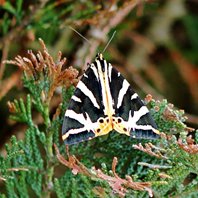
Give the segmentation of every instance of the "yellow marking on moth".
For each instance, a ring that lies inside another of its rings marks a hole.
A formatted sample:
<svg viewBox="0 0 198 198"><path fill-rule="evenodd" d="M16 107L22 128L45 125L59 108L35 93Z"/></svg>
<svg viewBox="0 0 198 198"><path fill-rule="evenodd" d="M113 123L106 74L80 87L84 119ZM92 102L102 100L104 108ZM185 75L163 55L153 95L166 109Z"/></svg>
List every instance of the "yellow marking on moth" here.
<svg viewBox="0 0 198 198"><path fill-rule="evenodd" d="M159 135L161 134L159 130L153 128L153 132Z"/></svg>
<svg viewBox="0 0 198 198"><path fill-rule="evenodd" d="M128 136L130 136L130 132L128 130L125 126L122 118L118 117L111 116L111 118L109 117L103 118L99 118L97 122L99 127L94 131L96 136L106 135L107 134L113 130L113 129L122 134L124 134Z"/></svg>
<svg viewBox="0 0 198 198"><path fill-rule="evenodd" d="M70 134L68 133L64 133L66 134L62 135L62 139L64 140L67 139Z"/></svg>
<svg viewBox="0 0 198 198"><path fill-rule="evenodd" d="M114 129L112 128L111 119L110 121L109 117L105 117L107 118L100 118L97 120L98 126L98 128L94 131L96 136L106 135L107 134Z"/></svg>
<svg viewBox="0 0 198 198"><path fill-rule="evenodd" d="M126 127L124 123L124 120L120 117L113 117L112 122L113 120L113 129L122 134L126 134L124 135L130 136L130 132Z"/></svg>

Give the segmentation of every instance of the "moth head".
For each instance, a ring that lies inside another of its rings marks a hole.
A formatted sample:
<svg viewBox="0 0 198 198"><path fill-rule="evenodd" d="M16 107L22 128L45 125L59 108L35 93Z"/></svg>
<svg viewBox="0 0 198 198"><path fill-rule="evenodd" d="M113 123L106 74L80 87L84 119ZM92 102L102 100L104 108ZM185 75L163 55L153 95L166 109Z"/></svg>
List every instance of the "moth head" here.
<svg viewBox="0 0 198 198"><path fill-rule="evenodd" d="M95 60L104 60L102 53L98 53L96 56Z"/></svg>

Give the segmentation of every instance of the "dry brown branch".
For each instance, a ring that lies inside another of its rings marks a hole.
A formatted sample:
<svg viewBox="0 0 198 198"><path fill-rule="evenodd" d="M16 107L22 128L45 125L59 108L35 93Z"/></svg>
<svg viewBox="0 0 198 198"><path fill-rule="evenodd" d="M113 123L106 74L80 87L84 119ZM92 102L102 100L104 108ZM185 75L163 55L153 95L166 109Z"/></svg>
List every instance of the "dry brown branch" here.
<svg viewBox="0 0 198 198"><path fill-rule="evenodd" d="M139 39L137 43L137 39L135 40L135 44L133 47L133 53L132 53L128 56L127 63L129 67L125 68L127 69L129 73L132 73L135 66L144 70L147 74L147 75L154 84L155 82L155 87L156 87L163 93L165 90L166 85L166 81L164 77L159 71L155 65L150 61L149 54L155 49L151 47L163 42L163 44L168 43L170 43L166 41L169 41L171 37L170 36L170 30L172 22L176 18L183 15L184 14L183 3L180 2L182 1L166 1L164 4L163 8L161 9L159 13L158 13L149 19L151 19L149 27L146 29L147 33L144 33L146 39L152 41L152 45L151 45L144 41ZM150 93L154 96L160 98L160 95L151 87L147 85L141 77L135 74L134 78L133 78L137 85L141 87L141 89L144 89L146 93ZM176 7L178 8L177 12L174 12L176 11L169 9L172 7ZM168 17L162 17L164 16L170 16ZM141 57L141 60L140 58L136 57Z"/></svg>
<svg viewBox="0 0 198 198"><path fill-rule="evenodd" d="M137 69L132 63L131 61L126 60L126 57L123 57L120 52L117 56L117 58L118 56L120 61L124 63L125 67L124 66L124 71L122 72L126 78L134 82L137 86L141 88L141 90L145 92L145 93L149 93L156 98L163 100L162 99L164 98L162 94L161 96L153 87L149 85L146 81L141 75L141 74ZM115 65L114 65L115 67L117 66ZM119 68L118 66L117 68ZM131 75L132 74L134 75Z"/></svg>
<svg viewBox="0 0 198 198"><path fill-rule="evenodd" d="M75 156L70 156L68 153L68 160L65 159L60 153L57 146L55 145L54 145L56 153L56 155L59 161L64 165L70 169L71 169L73 174L77 174L79 173L89 177L92 179L99 179L105 181L109 184L115 194L116 192L120 197L124 197L127 192L127 188L128 190L129 188L134 190L147 191L152 198L153 194L151 187L152 183L150 182L133 182L132 178L130 176L126 176L126 178L124 179L120 178L115 171L117 163L118 162L116 157L114 157L112 164L112 168L113 176L110 176L102 172L103 171L94 167L90 170L81 163L79 161Z"/></svg>
<svg viewBox="0 0 198 198"><path fill-rule="evenodd" d="M191 154L198 154L198 144L195 144L195 140L193 139L191 135L187 137L186 140L187 143L183 143L181 138L178 139L178 144L180 148Z"/></svg>
<svg viewBox="0 0 198 198"><path fill-rule="evenodd" d="M127 70L128 69L130 73L133 73L134 68L138 68L138 70L144 70L145 73L148 78L154 83L155 87L156 87L162 92L164 91L166 86L166 82L163 76L158 69L158 67L151 62L149 56L155 49L155 47L154 42L151 41L153 40L148 37L150 36L144 36L134 33L129 32L127 35L128 39L129 37L135 45L134 49L127 60L128 66ZM152 93L152 95L154 95L153 92L146 92L148 93ZM140 59L136 57L141 57L141 59ZM140 71L136 71L137 74Z"/></svg>
<svg viewBox="0 0 198 198"><path fill-rule="evenodd" d="M7 180L3 177L1 176L0 176L0 180L5 181Z"/></svg>
<svg viewBox="0 0 198 198"><path fill-rule="evenodd" d="M185 81L189 87L190 92L193 97L195 102L197 102L198 100L198 70L195 65L192 64L184 58L184 56L177 51L172 51L171 54L172 58L176 65L179 70L180 73Z"/></svg>
<svg viewBox="0 0 198 198"><path fill-rule="evenodd" d="M44 43L40 38L39 41L42 47L42 52L38 51L39 52L35 55L32 51L28 51L29 58L25 57L17 56L14 61L4 61L7 63L16 65L25 72L26 77L29 78L34 78L35 82L39 80L44 80L45 77L46 79L46 73L50 84L49 92L42 92L42 97L43 101L49 103L54 93L55 89L59 86L64 86L68 87L72 85L76 85L78 81L77 77L78 75L78 71L71 66L67 69L62 70L62 68L66 61L66 57L62 59L62 55L60 51L58 54L58 58L55 62L50 54L49 54L47 49Z"/></svg>
<svg viewBox="0 0 198 198"><path fill-rule="evenodd" d="M90 24L98 24L92 28L88 33L89 37L94 39L90 39L91 45L91 46L86 42L84 42L83 46L77 51L75 60L77 60L73 63L76 65L82 65L82 69L83 71L87 68L86 64L91 62L91 61L95 55L96 50L101 41L107 40L107 34L110 30L118 25L135 7L142 3L142 1L138 0L130 0L126 2L122 4L122 6L118 8L115 1L111 7L110 7L104 11L98 11L98 14L94 15L94 17L88 21L86 21L86 23ZM126 74L131 73L129 74L133 73L133 79L139 87L144 90L145 93L150 93L153 95L158 97L158 99L162 99L164 97L157 93L155 89L148 85L138 72L133 70L135 69L131 63L131 62L132 61L128 62L125 61L126 57L121 58L125 64L127 71L125 72ZM76 24L80 26L86 19ZM149 50L153 46L149 44ZM141 44L140 47L142 48ZM113 9L110 8L113 7ZM131 74L130 77L131 79Z"/></svg>
<svg viewBox="0 0 198 198"><path fill-rule="evenodd" d="M165 120L172 121L176 121L181 123L180 118L178 116L176 112L174 112L173 108L173 104L171 104L169 103L167 107L165 109L163 113L163 118L164 116ZM185 122L196 124L198 123L198 117L194 115L188 114L185 113L185 117L183 118L187 121ZM189 132L195 131L194 130L194 128L190 127L185 126L187 127L184 128ZM177 111L182 113L183 114L184 114L184 110L180 109L182 110L177 110Z"/></svg>
<svg viewBox="0 0 198 198"><path fill-rule="evenodd" d="M198 122L198 116L196 115L186 113L185 115L186 115L188 119L186 121L187 123L196 124L197 126Z"/></svg>
<svg viewBox="0 0 198 198"><path fill-rule="evenodd" d="M56 153L56 155L58 159L62 164L71 169L73 174L83 173L85 175L91 177L92 175L92 174L83 164L79 162L75 156L72 156L68 155L68 158L70 159L67 160L61 155L59 151L57 146L54 144L55 149Z"/></svg>
<svg viewBox="0 0 198 198"><path fill-rule="evenodd" d="M164 111L163 114L163 116L166 120L171 121L178 121L178 118L176 113L174 112L173 107L171 107L167 106Z"/></svg>
<svg viewBox="0 0 198 198"><path fill-rule="evenodd" d="M133 148L144 152L150 154L148 155L154 156L161 159L167 159L167 157L163 155L161 151L160 152L160 148L158 149L156 149L155 145L154 145L151 143L149 143L145 144L145 147L141 145L143 144L139 143L138 145L133 145Z"/></svg>
<svg viewBox="0 0 198 198"><path fill-rule="evenodd" d="M0 99L4 97L8 92L11 89L15 86L18 85L18 84L20 80L21 73L22 72L18 71L14 73L9 77L3 80L0 84Z"/></svg>
<svg viewBox="0 0 198 198"><path fill-rule="evenodd" d="M2 52L2 56L0 64L0 82L2 80L5 68L5 63L3 61L7 59L7 57L10 45L10 41L9 40L5 40L3 46Z"/></svg>
<svg viewBox="0 0 198 198"><path fill-rule="evenodd" d="M148 143L143 146L142 145L140 142L138 145L133 145L133 148L137 149L149 154L149 155L157 157L157 158L168 159L163 153L166 153L166 150L162 148L157 147L151 143ZM198 154L198 144L196 144L194 138L193 140L192 135L190 135L186 137L186 142L184 143L182 139L183 138L179 138L176 143L179 147L180 148L185 151L189 153L190 154ZM173 135L167 135L163 133L161 133L161 137L169 141L175 136ZM154 165L140 162L140 166L141 165L147 166L151 168ZM164 168L170 168L172 167L166 166ZM163 166L161 167L163 168Z"/></svg>
<svg viewBox="0 0 198 198"><path fill-rule="evenodd" d="M79 51L76 54L76 59L78 62L77 66L78 65L83 65L82 70L85 70L87 66L83 63L89 63L95 55L96 50L98 46L101 41L107 40L107 35L110 30L118 25L138 4L142 2L141 0L130 0L125 2L124 2L122 6L120 7L117 6L117 2L113 0L113 5L112 5L108 8L104 10L98 11L98 14L94 15L93 18L86 20L88 19L79 20L76 24L79 26L85 23L86 24L92 24L96 25L92 28L91 28L87 35L94 39L90 39L91 45L91 46L87 44L87 42L86 41ZM85 59L82 59L82 57L85 57ZM79 60L82 60L80 63Z"/></svg>

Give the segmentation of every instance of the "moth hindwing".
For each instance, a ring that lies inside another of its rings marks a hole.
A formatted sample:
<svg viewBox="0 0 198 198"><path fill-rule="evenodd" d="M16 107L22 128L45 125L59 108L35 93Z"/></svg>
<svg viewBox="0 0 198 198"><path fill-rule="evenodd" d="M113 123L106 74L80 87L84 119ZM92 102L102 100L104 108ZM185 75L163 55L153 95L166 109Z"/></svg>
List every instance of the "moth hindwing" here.
<svg viewBox="0 0 198 198"><path fill-rule="evenodd" d="M90 65L83 75L77 86L73 96L72 96L67 110L66 111L62 128L62 138L66 144L73 144L94 138L95 137L107 134L111 131L114 130L122 134L136 138L157 138L159 133L156 125L147 108L124 77L103 58L102 54L98 54L96 57L94 62Z"/></svg>

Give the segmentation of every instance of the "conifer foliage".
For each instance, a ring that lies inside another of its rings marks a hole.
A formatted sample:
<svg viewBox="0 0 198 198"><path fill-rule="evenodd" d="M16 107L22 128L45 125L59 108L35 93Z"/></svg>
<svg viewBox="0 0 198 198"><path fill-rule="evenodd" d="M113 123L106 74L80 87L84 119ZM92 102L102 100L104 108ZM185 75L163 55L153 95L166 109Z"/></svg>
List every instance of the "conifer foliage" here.
<svg viewBox="0 0 198 198"><path fill-rule="evenodd" d="M17 94L13 94L15 99L8 101L7 105L10 115L10 123L19 124L19 128L15 127L16 134L23 133L22 138L13 135L3 146L4 153L0 154L0 198L54 197L63 198L72 197L102 198L123 197L129 198L150 197L198 197L198 130L187 126L187 118L183 110L176 108L165 99L155 100L150 94L146 96L145 101L156 123L161 134L158 140L136 140L113 132L95 139L66 147L61 139L61 129L64 115L80 76L78 70L68 64L70 58L74 60L74 65L81 65L84 71L83 62L90 62L96 54L96 50L103 39L116 28L125 40L121 42L120 38L116 39L118 48L109 47L105 54L106 60L113 57L123 63L122 69L129 78L133 76L135 81L142 91L163 98L159 93L165 93L166 87L176 88L170 75L176 64L186 87L190 90L188 100L192 99L196 105L198 97L197 84L197 69L181 55L187 41L180 41L184 36L172 40L170 28L176 18L183 16L184 2L167 0L161 5L163 9L153 15L149 14L149 22L146 13L142 27L140 21L145 5L151 5L145 12L152 13L156 5L153 1L132 0L120 1L106 1L102 3L98 1L51 1L47 0L29 1L19 0L15 1L7 1L0 1L0 46L2 58L0 65L0 100L5 99L10 90L18 84L22 84L17 91L23 88L23 94ZM192 58L192 62L197 62L197 17L189 22L190 17L184 19L192 49L187 51L187 57ZM69 42L75 36L62 29L69 29L69 25L80 27L90 38L90 46L85 42L79 46L79 42ZM35 40L34 45L40 44L39 51L33 51L35 46L28 45L31 50L27 51L26 55L19 55L13 60L5 61L18 46L17 40L22 41L19 49L22 49L26 41ZM170 54L169 58L164 58L160 69L157 69L148 57L153 56L159 58L161 52L155 56L151 53L157 45L163 46ZM151 82L147 83L141 76L142 72ZM63 52L58 52L55 59L53 53L59 49ZM181 50L174 42L181 42ZM67 61L61 55L68 53ZM166 78L162 75L163 71L168 77L164 84ZM38 42L34 37L43 37ZM55 47L51 49L49 43L53 43ZM134 7L138 18L134 17ZM169 35L159 34L159 30ZM148 31L144 26L149 24ZM159 16L161 23L155 18ZM152 82L156 89L151 88ZM170 8L177 8L177 12ZM148 64L148 69L143 66ZM137 68L132 66L137 64Z"/></svg>
<svg viewBox="0 0 198 198"><path fill-rule="evenodd" d="M153 100L151 96L147 96L146 102L150 104L152 114L162 133L160 139L152 143L147 141L144 146L136 140L113 133L106 137L101 137L94 140L65 148L64 144L59 140L59 134L65 109L70 98L73 92L73 87L77 82L78 71L71 66L67 69L61 69L65 62L65 58L61 59L61 52L55 62L45 46L44 42L40 38L40 43L43 49L36 54L30 51L28 53L29 57L23 57L17 56L14 61L7 61L7 63L16 65L23 70L23 83L29 92L26 98L8 102L8 107L11 114L10 118L18 122L24 123L27 127L24 140L17 140L15 136L12 137L9 145L5 145L7 154L6 157L1 156L0 160L1 164L1 173L0 178L4 183L5 188L0 197L29 197L27 196L49 197L55 193L57 197L82 196L93 197L97 195L110 197L112 196L127 197L132 195L136 197L140 196L151 196L155 195L160 197L165 196L170 193L175 194L187 193L188 194L196 194L197 176L186 184L185 182L191 174L197 175L198 159L198 151L197 140L187 134L193 129L187 127L184 123L185 119L183 111L175 110L173 105L168 104L166 100L160 101ZM62 88L62 100L51 119L49 109L56 89L61 86ZM32 109L42 116L43 121L42 126L35 124L32 118ZM67 167L58 177L61 164ZM177 138L173 133L177 133Z"/></svg>

